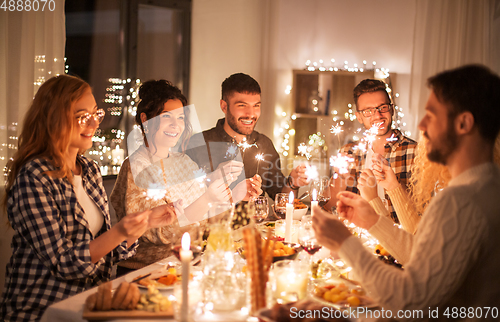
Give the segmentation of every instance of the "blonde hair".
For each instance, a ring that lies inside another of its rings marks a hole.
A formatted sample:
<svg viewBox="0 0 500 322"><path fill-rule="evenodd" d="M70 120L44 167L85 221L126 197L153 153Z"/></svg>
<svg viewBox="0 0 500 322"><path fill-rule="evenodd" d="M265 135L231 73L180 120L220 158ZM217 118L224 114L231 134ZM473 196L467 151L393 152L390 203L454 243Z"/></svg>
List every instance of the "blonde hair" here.
<svg viewBox="0 0 500 322"><path fill-rule="evenodd" d="M90 87L88 83L76 77L65 75L60 75L47 80L38 90L30 107L25 116L23 128L18 141L18 150L11 161L7 165L7 178L5 194L2 205L6 207L8 195L22 166L34 158L41 157L49 161L57 169L53 171L46 171L47 175L59 178L67 178L72 182L72 174L71 170L64 160L70 144L70 136L76 123L73 109L74 105Z"/></svg>
<svg viewBox="0 0 500 322"><path fill-rule="evenodd" d="M428 140L421 134L421 140L418 142L416 154L412 168L412 173L408 185L410 196L419 214L423 214L431 199L437 191L444 189L448 184L451 178L451 176L446 166L430 161L427 157L426 148ZM500 135L498 135L494 145L494 162L498 165L500 165Z"/></svg>
<svg viewBox="0 0 500 322"><path fill-rule="evenodd" d="M428 140L421 134L421 139L418 143L411 174L408 185L410 193L410 196L419 214L423 214L429 203L430 199L434 196L435 192L441 190L446 187L451 178L451 176L446 166L430 161L427 157L426 148Z"/></svg>

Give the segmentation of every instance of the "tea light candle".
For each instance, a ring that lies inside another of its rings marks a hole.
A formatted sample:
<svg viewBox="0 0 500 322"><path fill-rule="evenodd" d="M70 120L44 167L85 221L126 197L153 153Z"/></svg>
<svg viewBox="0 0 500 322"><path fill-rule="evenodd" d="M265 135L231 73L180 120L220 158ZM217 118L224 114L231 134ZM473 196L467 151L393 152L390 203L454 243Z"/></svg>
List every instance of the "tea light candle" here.
<svg viewBox="0 0 500 322"><path fill-rule="evenodd" d="M281 272L283 274L277 275L275 296L285 301L285 302L296 301L306 297L307 291L308 277L307 273L301 272L295 272L291 266Z"/></svg>
<svg viewBox="0 0 500 322"><path fill-rule="evenodd" d="M294 207L293 204L294 198L294 194L292 190L289 195L289 200L287 204L286 205L286 214L285 221L286 219L285 236L285 242L292 242L292 234L293 214Z"/></svg>
<svg viewBox="0 0 500 322"><path fill-rule="evenodd" d="M182 296L181 313L181 317L180 322L188 322L188 294L189 272L189 268L190 262L192 258L192 252L190 249L190 235L186 231L183 235L181 242L182 247L180 251L180 255L182 266Z"/></svg>
<svg viewBox="0 0 500 322"><path fill-rule="evenodd" d="M318 205L317 196L317 190L315 189L314 188L312 192L311 209L311 215L314 216L314 207Z"/></svg>

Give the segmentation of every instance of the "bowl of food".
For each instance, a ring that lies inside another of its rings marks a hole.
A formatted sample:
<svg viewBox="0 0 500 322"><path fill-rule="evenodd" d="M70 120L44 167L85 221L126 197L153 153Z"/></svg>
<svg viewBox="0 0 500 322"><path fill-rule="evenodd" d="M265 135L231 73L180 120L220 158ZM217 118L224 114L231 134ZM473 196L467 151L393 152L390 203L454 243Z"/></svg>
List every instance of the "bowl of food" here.
<svg viewBox="0 0 500 322"><path fill-rule="evenodd" d="M275 262L286 259L293 260L297 257L302 248L299 244L295 243L291 243L283 242L275 239L273 254L273 262ZM245 251L242 247L238 247L237 250L241 257L245 259ZM265 243L263 241L262 245Z"/></svg>
<svg viewBox="0 0 500 322"><path fill-rule="evenodd" d="M301 220L304 215L306 215L306 214L308 210L308 206L303 203L298 199L294 199L294 204L293 219L296 220Z"/></svg>

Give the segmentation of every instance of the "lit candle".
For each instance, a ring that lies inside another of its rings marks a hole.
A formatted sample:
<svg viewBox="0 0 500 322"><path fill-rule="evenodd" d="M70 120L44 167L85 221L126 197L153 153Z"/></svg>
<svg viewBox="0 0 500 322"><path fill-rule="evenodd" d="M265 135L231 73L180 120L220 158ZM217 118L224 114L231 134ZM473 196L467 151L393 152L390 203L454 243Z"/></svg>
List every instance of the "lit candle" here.
<svg viewBox="0 0 500 322"><path fill-rule="evenodd" d="M314 216L314 207L318 205L317 196L317 190L315 189L314 188L312 192L311 209L311 215Z"/></svg>
<svg viewBox="0 0 500 322"><path fill-rule="evenodd" d="M285 242L292 242L292 234L293 214L294 207L293 204L294 198L294 194L292 190L289 195L289 200L287 204L286 205L286 217L285 238Z"/></svg>
<svg viewBox="0 0 500 322"><path fill-rule="evenodd" d="M188 322L188 294L189 272L189 268L190 262L192 258L192 252L190 249L190 236L187 232L183 234L181 242L182 248L180 251L180 255L182 266L182 292L181 315L181 322Z"/></svg>
<svg viewBox="0 0 500 322"><path fill-rule="evenodd" d="M113 160L113 164L121 165L124 159L124 150L122 149L117 145L115 149L111 151L112 156Z"/></svg>

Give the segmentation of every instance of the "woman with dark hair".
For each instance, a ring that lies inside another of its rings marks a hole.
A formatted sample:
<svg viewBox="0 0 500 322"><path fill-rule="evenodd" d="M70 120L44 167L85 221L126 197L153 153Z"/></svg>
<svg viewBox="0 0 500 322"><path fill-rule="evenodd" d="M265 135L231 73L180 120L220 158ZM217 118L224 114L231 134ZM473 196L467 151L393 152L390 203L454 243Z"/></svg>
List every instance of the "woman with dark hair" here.
<svg viewBox="0 0 500 322"><path fill-rule="evenodd" d="M141 131L144 144L140 145L123 163L111 196L111 201L119 219L131 213L159 205L170 204L175 206L177 219L168 226L147 230L140 239L140 244L135 256L120 263L117 271L119 275L138 269L167 257L171 254L171 246L178 241L184 231L188 231L195 225L204 228L207 222L208 203L218 201L229 201L232 193L227 184L237 177L242 170L242 163L232 162L226 174L226 179L214 179L208 187L198 180L200 173L198 166L184 152L192 132L189 120L190 110L186 99L179 89L166 80L152 80L144 83L139 90L140 102L137 109L136 121ZM180 143L181 152L173 152L173 148Z"/></svg>
<svg viewBox="0 0 500 322"><path fill-rule="evenodd" d="M83 151L91 147L93 134L104 117L104 110L98 109L89 85L80 78L63 75L48 79L39 89L26 115L19 140L17 153L7 166L8 172L5 198L2 205L6 208L9 222L14 231L12 242L13 254L7 267L5 284L0 307L0 321L38 320L49 305L110 280L114 263L134 255L137 245L136 241L147 229L166 225L173 221L174 212L172 208L164 205L154 209L128 215L111 228L107 199L98 166L93 161L82 156Z"/></svg>

